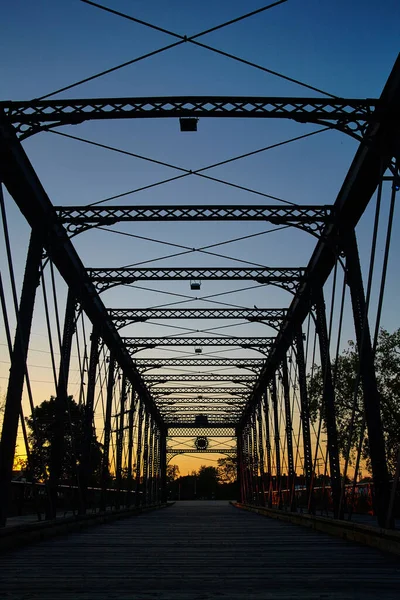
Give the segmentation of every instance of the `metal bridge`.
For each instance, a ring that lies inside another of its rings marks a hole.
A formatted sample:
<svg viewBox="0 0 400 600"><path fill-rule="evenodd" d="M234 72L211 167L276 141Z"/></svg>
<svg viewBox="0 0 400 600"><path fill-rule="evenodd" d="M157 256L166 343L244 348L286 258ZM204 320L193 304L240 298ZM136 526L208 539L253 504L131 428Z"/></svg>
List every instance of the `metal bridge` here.
<svg viewBox="0 0 400 600"><path fill-rule="evenodd" d="M398 57L379 98L214 96L181 96L51 98L109 71L33 100L0 100L0 193L3 259L0 294L7 376L0 453L0 552L62 532L70 535L16 550L8 557L0 556L1 588L8 598L172 598L250 598L394 597L400 578L395 558L386 558L381 549L400 555L399 512L400 453L390 423L400 421L395 397L399 375L383 379L379 370L389 355L380 354L385 337L384 300L393 298L389 265L393 252L395 202L400 185L400 61ZM259 127L275 119L313 128L312 132L194 170L75 135L90 126L130 124L179 119L182 136L197 131L197 120L256 120ZM351 142L355 152L336 197L310 197L306 203L294 203L244 185L208 175L206 171L316 134L326 130ZM40 167L40 146L33 145L44 136L62 144L68 139L176 171L180 174L84 204L66 190L57 195ZM179 492L169 465L185 456L231 467L220 486L200 502L196 475L179 477ZM200 191L183 203L165 185L183 178L226 186L245 200L222 203ZM82 3L176 37L174 46L187 42L256 68L262 68L196 40L214 29L190 37L182 36L88 0ZM250 243L243 255L225 250L226 244ZM161 187L164 195L151 202L140 194ZM266 233L284 241L263 248ZM222 488L234 504L217 499ZM290 251L290 265L277 264ZM160 257L153 245L169 249ZM139 202L120 198L138 194ZM285 77L318 93L322 91ZM371 476L363 483L361 471ZM363 542L374 549L351 544Z"/></svg>

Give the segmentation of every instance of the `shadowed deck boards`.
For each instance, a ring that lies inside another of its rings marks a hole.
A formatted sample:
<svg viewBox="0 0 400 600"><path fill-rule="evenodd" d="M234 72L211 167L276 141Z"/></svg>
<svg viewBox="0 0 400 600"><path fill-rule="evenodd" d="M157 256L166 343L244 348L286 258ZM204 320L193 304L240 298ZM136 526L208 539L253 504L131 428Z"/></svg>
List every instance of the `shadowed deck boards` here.
<svg viewBox="0 0 400 600"><path fill-rule="evenodd" d="M400 561L373 549L345 542L327 535L236 509L224 502L180 502L170 508L92 528L36 544L0 556L0 599L17 600L104 600L209 600L219 598L225 600L333 598L348 599L398 599L400 595Z"/></svg>

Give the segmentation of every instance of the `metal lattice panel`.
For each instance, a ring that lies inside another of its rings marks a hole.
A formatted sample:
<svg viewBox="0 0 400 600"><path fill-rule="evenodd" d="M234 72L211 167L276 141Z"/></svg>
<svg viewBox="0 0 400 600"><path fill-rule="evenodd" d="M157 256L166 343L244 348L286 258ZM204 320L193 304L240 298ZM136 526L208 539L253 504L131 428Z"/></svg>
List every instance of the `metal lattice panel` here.
<svg viewBox="0 0 400 600"><path fill-rule="evenodd" d="M216 425L205 427L196 427L189 424L185 427L180 425L170 424L168 427L168 437L234 437L236 434L235 428L237 424L231 424L231 426L223 424L220 426Z"/></svg>
<svg viewBox="0 0 400 600"><path fill-rule="evenodd" d="M258 370L264 365L264 360L260 359L241 359L219 358L172 358L136 359L135 362L136 367L141 371L167 367L199 367L197 366L211 367L218 366L242 368L247 369Z"/></svg>
<svg viewBox="0 0 400 600"><path fill-rule="evenodd" d="M22 137L26 137L46 128L68 124L78 124L89 120L180 117L257 118L269 118L290 119L306 123L322 123L350 134L355 131L363 133L365 124L376 121L374 114L378 101L374 99L295 98L281 97L190 96L175 96L169 97L72 99L60 100L4 101L0 105Z"/></svg>
<svg viewBox="0 0 400 600"><path fill-rule="evenodd" d="M230 394L236 398L246 398L248 395L248 391L242 388L233 387L203 387L194 385L194 386L181 387L155 388L152 389L152 396L156 399L162 397L173 400L172 395L179 396L185 394L198 395L208 394L223 395ZM193 400L196 398L188 398Z"/></svg>
<svg viewBox="0 0 400 600"><path fill-rule="evenodd" d="M130 354L132 355L144 349L151 349L160 346L194 346L198 347L223 346L238 346L242 348L256 350L265 354L271 347L275 338L247 337L195 337L191 338L179 337L172 337L154 338L150 337L146 338L140 337L136 338L132 337L123 337L124 344Z"/></svg>
<svg viewBox="0 0 400 600"><path fill-rule="evenodd" d="M265 324L278 329L286 315L286 309L264 308L256 308L252 309L248 308L196 309L181 309L155 308L151 309L135 308L126 308L122 309L109 309L108 313L110 317L114 322L117 328L121 328L131 323L144 322L150 319L243 319L253 322L262 322Z"/></svg>
<svg viewBox="0 0 400 600"><path fill-rule="evenodd" d="M301 268L188 268L179 267L175 268L92 268L87 270L89 276L99 293L116 285L125 285L144 280L190 280L194 279L207 280L252 280L262 284L272 284L294 292L305 275L305 269Z"/></svg>
<svg viewBox="0 0 400 600"><path fill-rule="evenodd" d="M72 235L94 227L112 225L123 222L168 221L260 221L267 222L277 225L285 225L300 228L310 233L319 235L327 224L332 223L334 219L332 206L304 205L289 206L275 205L170 205L157 206L151 205L133 206L123 205L121 206L57 206L55 210L60 221Z"/></svg>
<svg viewBox="0 0 400 600"><path fill-rule="evenodd" d="M163 375L148 375L144 374L143 377L147 384L155 384L159 383L192 381L197 382L210 382L215 381L226 382L231 381L237 384L245 385L254 383L256 380L256 375L244 374L221 374L215 373L205 374L201 373L173 374L170 374Z"/></svg>
<svg viewBox="0 0 400 600"><path fill-rule="evenodd" d="M219 454L236 455L238 451L234 448L221 448L217 447L213 448L208 448L201 450L195 448L191 449L187 448L175 448L177 449L167 447L167 455L171 457L175 455L200 453L205 454Z"/></svg>
<svg viewBox="0 0 400 600"><path fill-rule="evenodd" d="M243 405L244 400L236 399L229 397L224 397L206 398L202 397L201 399L195 398L189 398L157 399L157 407L170 406L177 406L181 407L183 405L198 407L200 407L206 410L208 404L213 404L213 406L231 406L235 407Z"/></svg>

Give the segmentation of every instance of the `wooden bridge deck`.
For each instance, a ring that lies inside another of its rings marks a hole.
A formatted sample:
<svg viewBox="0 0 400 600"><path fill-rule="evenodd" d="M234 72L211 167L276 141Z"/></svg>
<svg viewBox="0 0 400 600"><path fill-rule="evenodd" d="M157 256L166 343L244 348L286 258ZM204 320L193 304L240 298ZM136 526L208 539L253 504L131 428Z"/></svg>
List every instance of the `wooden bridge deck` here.
<svg viewBox="0 0 400 600"><path fill-rule="evenodd" d="M198 600L307 599L377 599L398 599L400 595L400 560L373 549L352 544L311 530L280 522L234 508L225 502L180 502L169 508L95 527L25 547L0 556L0 598L10 600L106 600Z"/></svg>

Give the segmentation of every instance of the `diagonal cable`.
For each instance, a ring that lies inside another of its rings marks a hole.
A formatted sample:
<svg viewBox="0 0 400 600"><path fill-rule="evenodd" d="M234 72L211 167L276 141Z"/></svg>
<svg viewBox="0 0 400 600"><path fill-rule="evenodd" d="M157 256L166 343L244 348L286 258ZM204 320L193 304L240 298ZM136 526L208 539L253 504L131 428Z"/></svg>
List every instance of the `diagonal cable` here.
<svg viewBox="0 0 400 600"><path fill-rule="evenodd" d="M172 36L183 42L188 42L198 46L246 65L255 68L264 72L308 89L333 98L338 97L321 89L298 80L248 60L244 59L232 54L202 43L197 41L198 38L234 23L247 18L255 14L266 10L283 3L285 0L267 6L217 26L210 28L192 36L181 35L177 33L155 25L124 13L115 11L107 7L91 1L92 0L81 0L81 2L91 5L102 10L122 17L123 18Z"/></svg>
<svg viewBox="0 0 400 600"><path fill-rule="evenodd" d="M175 36L179 41L170 44L120 64L116 66L102 71L92 76L87 77L78 81L58 89L39 98L36 100L42 100L53 96L59 93L69 90L87 82L92 81L101 77L148 58L164 52L170 49L178 46L190 40L185 36L176 35L169 31L160 27L152 25L119 12L88 0L80 0L85 3L121 17L131 20L166 34ZM227 26L233 23L244 19L279 4L286 2L288 0L280 0L280 1L247 14L195 35L191 39L197 38L216 30Z"/></svg>
<svg viewBox="0 0 400 600"><path fill-rule="evenodd" d="M271 149L276 147L282 145L313 135L329 128L327 127L320 130L297 137L290 140L269 146L222 162L215 165L211 165L195 171L187 169L162 161L127 151L72 135L57 131L52 130L48 130L49 133L72 139L84 143L136 158L159 165L181 171L184 175L165 180L159 183L158 182L145 187L152 187L182 178L187 176L194 175L214 182L223 184L238 189L287 204L295 206L294 203L272 195L221 179L206 175L202 172L220 165ZM89 204L89 206L97 205L122 196L119 195ZM134 192L132 191L121 194L124 196ZM140 188L141 191L146 188Z"/></svg>

